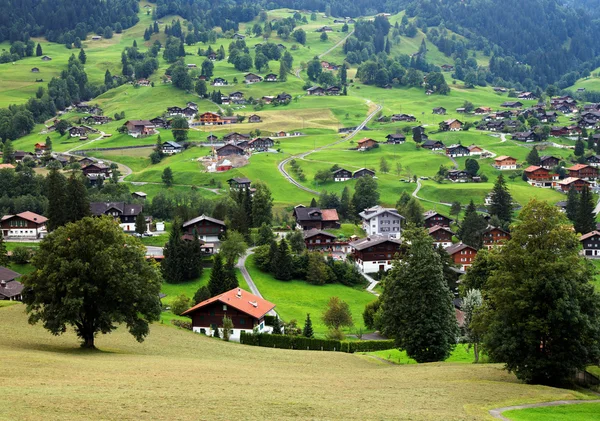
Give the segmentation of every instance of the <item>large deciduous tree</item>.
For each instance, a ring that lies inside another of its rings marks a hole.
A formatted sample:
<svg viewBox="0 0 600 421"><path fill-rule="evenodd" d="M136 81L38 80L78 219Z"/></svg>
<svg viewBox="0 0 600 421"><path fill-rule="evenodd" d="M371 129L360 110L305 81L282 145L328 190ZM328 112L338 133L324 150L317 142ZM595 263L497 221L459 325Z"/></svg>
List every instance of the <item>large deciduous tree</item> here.
<svg viewBox="0 0 600 421"><path fill-rule="evenodd" d="M513 229L511 238L498 253L497 269L491 273L483 291L485 299L484 310L479 322L486 327L483 343L492 360L505 363L505 367L525 382L552 385L561 384L572 376L577 369L583 370L590 362L597 362L600 357L600 297L589 282L593 276L588 262L579 255L579 241L566 219L553 205L533 200L522 209Z"/></svg>
<svg viewBox="0 0 600 421"><path fill-rule="evenodd" d="M73 327L78 337L83 341L82 347L93 348L97 333L111 333L119 323L124 324L132 335L140 342L148 335L150 323L159 319L161 309L158 295L160 290L161 281L158 268L145 260L145 247L135 238L125 235L112 218L105 217L97 218L87 217L82 220L57 229L42 242L33 259L33 264L36 270L24 278L24 288L23 300L27 307L30 323L42 322L44 327L55 335L63 334L69 325Z"/></svg>

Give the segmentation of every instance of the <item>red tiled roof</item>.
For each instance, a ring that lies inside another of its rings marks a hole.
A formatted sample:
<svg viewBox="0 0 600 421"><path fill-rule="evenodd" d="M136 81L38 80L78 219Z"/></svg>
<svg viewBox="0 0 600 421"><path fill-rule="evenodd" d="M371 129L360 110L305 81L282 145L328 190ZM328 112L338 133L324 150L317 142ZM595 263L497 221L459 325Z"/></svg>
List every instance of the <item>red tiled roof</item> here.
<svg viewBox="0 0 600 421"><path fill-rule="evenodd" d="M589 167L589 165L583 164L577 164L569 168L566 169L569 171L578 171L585 168Z"/></svg>
<svg viewBox="0 0 600 421"><path fill-rule="evenodd" d="M322 209L322 220L325 221L339 221L339 217L336 209Z"/></svg>
<svg viewBox="0 0 600 421"><path fill-rule="evenodd" d="M542 167L533 165L532 165L528 167L523 171L528 172L532 172L536 171L543 168Z"/></svg>
<svg viewBox="0 0 600 421"><path fill-rule="evenodd" d="M231 290L211 298L200 303L184 312L182 315L190 314L204 307L217 301L232 307L253 317L259 319L272 310L276 305L265 300L264 299L239 288L235 288Z"/></svg>
<svg viewBox="0 0 600 421"><path fill-rule="evenodd" d="M45 217L29 211L25 211L27 212L23 212L16 215L7 215L3 217L2 218L3 221L11 218L15 216L17 216L21 218L38 224L42 224L49 220Z"/></svg>
<svg viewBox="0 0 600 421"><path fill-rule="evenodd" d="M600 232L595 230L593 231L583 235L580 237L580 241L582 241L594 236L599 235L600 237Z"/></svg>

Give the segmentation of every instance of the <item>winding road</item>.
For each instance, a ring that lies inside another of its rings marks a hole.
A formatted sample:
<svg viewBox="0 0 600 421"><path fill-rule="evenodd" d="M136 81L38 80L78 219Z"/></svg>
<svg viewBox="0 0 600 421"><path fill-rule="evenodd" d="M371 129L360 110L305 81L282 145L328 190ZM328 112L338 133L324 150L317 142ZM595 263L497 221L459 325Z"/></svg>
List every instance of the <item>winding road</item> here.
<svg viewBox="0 0 600 421"><path fill-rule="evenodd" d="M240 271L251 291L251 293L261 298L265 298L261 294L249 273L245 265L247 259L250 255L254 253L254 247L248 249L245 254L240 257L237 262L236 266ZM269 314L278 316L281 319L275 311L276 310L270 310Z"/></svg>

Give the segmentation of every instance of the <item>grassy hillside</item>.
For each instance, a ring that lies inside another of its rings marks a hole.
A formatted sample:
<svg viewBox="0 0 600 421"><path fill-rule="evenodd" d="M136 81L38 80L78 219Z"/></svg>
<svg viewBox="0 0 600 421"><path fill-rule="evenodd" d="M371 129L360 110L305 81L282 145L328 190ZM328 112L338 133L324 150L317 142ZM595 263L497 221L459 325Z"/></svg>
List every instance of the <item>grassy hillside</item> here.
<svg viewBox="0 0 600 421"><path fill-rule="evenodd" d="M566 390L520 384L497 365L477 365L452 363L396 366L382 363L370 357L335 353L294 351L249 347L217 340L158 324L154 325L146 341L140 345L122 329L97 339L100 352L81 351L72 332L55 338L38 326L29 326L21 304L0 308L0 348L5 366L11 369L3 371L0 392L9 405L3 406L1 419L37 420L41 417L50 420L80 420L96 418L128 420L172 419L185 420L334 419L357 420L381 419L442 420L488 420L487 409L505 405L563 399L585 398L584 394Z"/></svg>
<svg viewBox="0 0 600 421"><path fill-rule="evenodd" d="M600 403L591 404L566 405L519 410L507 411L502 414L511 420L518 421L556 421L568 419L570 421L592 421L598 419L600 412Z"/></svg>

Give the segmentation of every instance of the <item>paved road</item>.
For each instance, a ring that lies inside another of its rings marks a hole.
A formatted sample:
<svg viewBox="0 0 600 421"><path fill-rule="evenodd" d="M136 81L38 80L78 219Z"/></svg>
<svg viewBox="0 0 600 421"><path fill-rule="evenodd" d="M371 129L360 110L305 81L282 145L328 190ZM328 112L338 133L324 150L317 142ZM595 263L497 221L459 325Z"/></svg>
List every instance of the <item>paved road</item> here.
<svg viewBox="0 0 600 421"><path fill-rule="evenodd" d="M445 206L453 206L450 203L438 202L426 199L423 198L418 196L418 193L421 188L422 187L419 179L417 179L417 186L414 191L413 190L412 196L422 201Z"/></svg>
<svg viewBox="0 0 600 421"><path fill-rule="evenodd" d="M563 401L542 402L544 403L529 404L513 406L499 408L493 409L489 411L490 415L495 418L506 421L510 421L510 419L503 416L502 413L506 411L523 409L545 407L564 405L584 404L589 403L600 403L600 400L561 400Z"/></svg>
<svg viewBox="0 0 600 421"><path fill-rule="evenodd" d="M261 294L245 266L246 261L247 257L254 253L254 248L249 248L245 254L239 258L236 267L239 269L243 276L250 289L253 294L259 297L264 298ZM273 309L269 314L274 315L278 315Z"/></svg>
<svg viewBox="0 0 600 421"><path fill-rule="evenodd" d="M285 159L278 164L278 171L290 182L300 189L316 195L320 195L320 192L313 190L302 185L293 178L285 169L285 165L293 159L303 159L307 156L313 153L327 148L349 140L356 136L377 113L383 108L378 103L375 110L369 114L363 122L352 132L343 138L335 142L315 149L311 151L289 157Z"/></svg>

